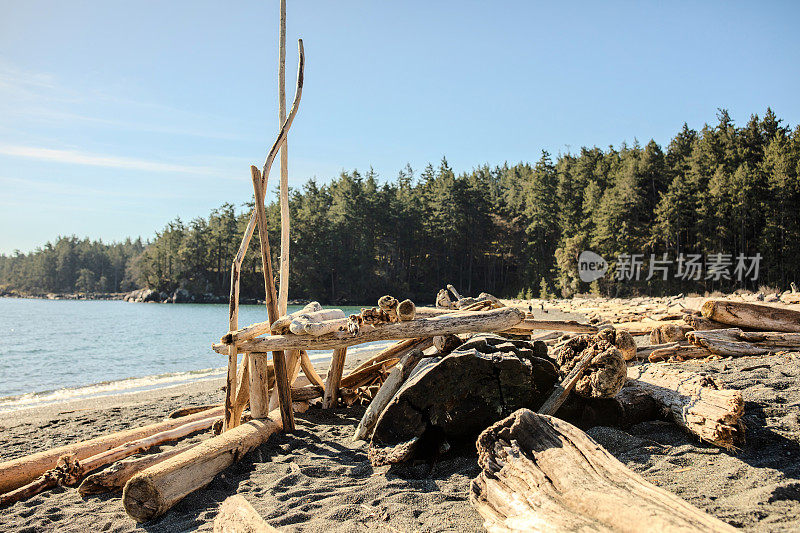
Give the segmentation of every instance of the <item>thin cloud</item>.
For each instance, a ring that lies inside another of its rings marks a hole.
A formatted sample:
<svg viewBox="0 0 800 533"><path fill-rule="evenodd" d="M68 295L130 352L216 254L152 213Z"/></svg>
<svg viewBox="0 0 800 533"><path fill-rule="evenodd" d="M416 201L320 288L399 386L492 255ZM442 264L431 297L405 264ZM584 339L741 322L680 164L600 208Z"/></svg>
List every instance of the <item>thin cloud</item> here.
<svg viewBox="0 0 800 533"><path fill-rule="evenodd" d="M182 173L212 175L218 174L219 171L205 167L173 164L139 159L87 153L70 150L65 150L28 146L0 144L0 154L31 159L79 165L129 169L153 172Z"/></svg>

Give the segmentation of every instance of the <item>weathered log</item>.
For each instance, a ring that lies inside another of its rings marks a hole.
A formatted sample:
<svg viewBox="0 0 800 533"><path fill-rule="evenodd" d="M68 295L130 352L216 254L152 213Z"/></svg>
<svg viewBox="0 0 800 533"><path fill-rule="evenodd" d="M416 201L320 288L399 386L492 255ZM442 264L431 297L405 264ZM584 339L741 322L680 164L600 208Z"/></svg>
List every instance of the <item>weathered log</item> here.
<svg viewBox="0 0 800 533"><path fill-rule="evenodd" d="M455 305L451 299L446 289L442 289L438 291L435 304L437 308L450 309L455 309Z"/></svg>
<svg viewBox="0 0 800 533"><path fill-rule="evenodd" d="M182 408L177 409L171 412L167 417L171 419L184 417L193 414L203 411L206 411L214 408L218 408L222 406L222 404L209 404L207 405L193 406Z"/></svg>
<svg viewBox="0 0 800 533"><path fill-rule="evenodd" d="M334 348L325 384L322 407L326 409L336 406L338 400L339 388L345 362L347 349L345 348Z"/></svg>
<svg viewBox="0 0 800 533"><path fill-rule="evenodd" d="M557 380L557 370L550 360L536 357L520 358L512 351L484 354L475 349L462 347L443 358L423 359L383 410L375 426L368 455L373 466L379 466L394 458L408 459L408 452L413 452L418 439L427 444L422 449L438 449L440 439L453 439L473 438L489 424L521 407L536 406L543 402Z"/></svg>
<svg viewBox="0 0 800 533"><path fill-rule="evenodd" d="M397 310L399 302L396 298L390 295L384 295L378 300L378 304L379 308L387 314L390 322L395 322L399 320Z"/></svg>
<svg viewBox="0 0 800 533"><path fill-rule="evenodd" d="M408 377L413 369L423 357L423 353L421 349L417 348L413 348L402 356L399 362L391 372L369 405L354 433L353 440L367 440L371 437L374 426L382 412L397 392Z"/></svg>
<svg viewBox="0 0 800 533"><path fill-rule="evenodd" d="M116 447L125 443L182 426L193 421L200 420L214 416L218 417L224 415L224 408L218 407L176 419L169 419L149 425L122 431L36 453L0 463L0 494L10 491L29 483L49 470L54 468L60 457L69 455L81 460Z"/></svg>
<svg viewBox="0 0 800 533"><path fill-rule="evenodd" d="M214 533L275 533L280 531L269 525L241 495L234 495L225 499L220 507L213 524L213 529ZM281 5L284 5L285 0L281 0Z"/></svg>
<svg viewBox="0 0 800 533"><path fill-rule="evenodd" d="M251 416L254 418L262 418L268 415L269 409L269 379L267 354L251 353L244 363L248 365L249 387L249 400Z"/></svg>
<svg viewBox="0 0 800 533"><path fill-rule="evenodd" d="M289 192L288 177L288 134L281 148L279 165L280 171L279 187L280 193L280 214L281 228L280 251L278 309L279 316L287 314L288 300L289 275L290 225ZM278 87L279 121L277 126L281 127L286 119L285 74L286 24L286 0L280 0L279 38Z"/></svg>
<svg viewBox="0 0 800 533"><path fill-rule="evenodd" d="M197 443L182 447L178 447L158 453L145 455L141 457L119 461L107 468L88 476L83 480L78 488L78 492L83 496L117 491L122 489L129 479L139 472L194 447Z"/></svg>
<svg viewBox="0 0 800 533"><path fill-rule="evenodd" d="M452 284L447 284L447 289L453 294L457 301L458 300L463 300L464 298L455 288Z"/></svg>
<svg viewBox="0 0 800 533"><path fill-rule="evenodd" d="M238 346L240 350L250 352L263 352L288 349L325 349L345 347L380 340L423 338L431 337L435 335L500 331L514 327L522 320L522 312L515 308L506 307L487 311L422 318L416 318L410 321L382 325L374 328L363 327L358 335L352 336L344 331L318 337L295 335L275 335L247 341ZM227 345L216 344L212 347L219 353L227 353Z"/></svg>
<svg viewBox="0 0 800 533"><path fill-rule="evenodd" d="M684 344L674 343L671 345L663 346L662 348L654 349L647 358L648 362L676 361L678 362L693 359L702 359L714 355L711 351L703 347Z"/></svg>
<svg viewBox="0 0 800 533"><path fill-rule="evenodd" d="M399 358L392 358L374 364L351 373L347 376L342 378L340 384L340 388L356 388L363 385L365 380L368 382L379 375L391 369L399 360Z"/></svg>
<svg viewBox="0 0 800 533"><path fill-rule="evenodd" d="M305 324L303 334L315 336L319 336L336 332L347 332L348 330L349 319L347 317L318 322L310 322Z"/></svg>
<svg viewBox="0 0 800 533"><path fill-rule="evenodd" d="M692 330L693 328L687 324L664 324L653 329L650 333L650 344L660 344L672 342L676 342L686 340L686 333Z"/></svg>
<svg viewBox="0 0 800 533"><path fill-rule="evenodd" d="M399 303L397 309L398 317L400 321L409 321L414 319L416 315L416 308L414 303L411 300L407 299Z"/></svg>
<svg viewBox="0 0 800 533"><path fill-rule="evenodd" d="M491 532L556 531L649 531L672 532L697 531L734 532L734 528L696 508L678 497L651 484L629 469L584 433L569 423L553 417L538 415L526 409L521 409L507 418L486 429L477 440L478 460L483 472L471 483L470 501L485 520L484 527Z"/></svg>
<svg viewBox="0 0 800 533"><path fill-rule="evenodd" d="M351 373L355 373L365 368L386 360L394 358L401 358L407 353L414 349L425 350L432 346L432 337L420 339L409 339L400 341L379 352L356 367Z"/></svg>
<svg viewBox="0 0 800 533"><path fill-rule="evenodd" d="M289 331L297 335L305 335L311 333L305 329L312 324L333 320L346 319L345 313L340 309L323 309L318 311L299 315L293 318L289 326ZM311 328L312 332L316 328Z"/></svg>
<svg viewBox="0 0 800 533"><path fill-rule="evenodd" d="M269 332L274 335L279 335L290 333L289 327L292 321L298 316L322 310L322 306L316 301L312 301L301 309L292 313L281 317L273 323L268 331Z"/></svg>
<svg viewBox="0 0 800 533"><path fill-rule="evenodd" d="M751 328L758 330L782 332L800 332L800 311L750 303L728 301L724 300L708 300L701 306L701 313L705 318L733 326Z"/></svg>
<svg viewBox="0 0 800 533"><path fill-rule="evenodd" d="M613 328L603 330L594 336L580 335L569 340L557 350L556 358L559 366L559 371L562 376L568 375L577 362L583 359L585 352L591 352L593 355L588 367L583 375L579 377L574 389L576 393L584 397L599 398L611 398L623 387L626 377L626 366L621 351L615 346L616 332Z"/></svg>
<svg viewBox="0 0 800 533"><path fill-rule="evenodd" d="M726 329L730 328L730 325L714 321L703 317L690 314L686 314L683 318L684 322L696 330L701 331L720 329Z"/></svg>
<svg viewBox="0 0 800 533"><path fill-rule="evenodd" d="M181 426L125 443L79 461L74 456L68 455L60 457L55 468L47 471L38 478L30 483L0 496L0 508L28 498L43 491L58 485L66 485L71 486L80 482L87 473L150 448L188 435L211 427L221 417L212 417L186 423Z"/></svg>
<svg viewBox="0 0 800 533"><path fill-rule="evenodd" d="M731 328L722 330L692 331L686 335L695 345L702 347L715 354L725 356L738 356L761 355L783 350L800 348L800 333L774 332L761 331L757 332L745 332L738 328Z"/></svg>
<svg viewBox="0 0 800 533"><path fill-rule="evenodd" d="M566 331L581 333L597 333L598 327L590 324L584 324L573 320L555 321L538 320L529 318L525 318L524 320L514 326L514 329L527 331L536 330L543 330Z"/></svg>
<svg viewBox="0 0 800 533"><path fill-rule="evenodd" d="M744 403L740 391L725 389L710 376L694 371L683 370L662 364L645 363L628 368L628 378L645 390L661 405L669 410L671 420L679 426L707 442L729 449L733 449L744 441L744 427L740 419L744 410Z"/></svg>
<svg viewBox="0 0 800 533"><path fill-rule="evenodd" d="M448 354L460 346L463 341L458 336L450 334L451 335L441 335L433 337L433 345L438 350L439 354L443 356Z"/></svg>
<svg viewBox="0 0 800 533"><path fill-rule="evenodd" d="M197 446L149 468L137 474L127 482L124 488L122 501L127 513L138 522L143 522L161 515L186 496L210 483L216 475L229 466L243 455L264 442L274 433L281 430L280 416L274 411L268 418L253 420L203 442Z"/></svg>

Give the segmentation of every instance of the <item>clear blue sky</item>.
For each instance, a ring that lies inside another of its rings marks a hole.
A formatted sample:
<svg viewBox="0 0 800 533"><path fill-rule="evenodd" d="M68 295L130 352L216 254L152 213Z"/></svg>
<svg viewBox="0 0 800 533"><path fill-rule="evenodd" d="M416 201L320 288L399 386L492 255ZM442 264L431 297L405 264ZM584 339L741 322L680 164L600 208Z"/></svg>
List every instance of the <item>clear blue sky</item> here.
<svg viewBox="0 0 800 533"><path fill-rule="evenodd" d="M457 172L482 164L537 160L542 149L556 153L635 140L666 143L686 121L694 129L714 120L716 107L727 107L739 125L769 106L789 125L800 123L800 4L796 2L575 2L369 2L288 0L287 100L293 98L297 37L303 37L307 56L306 81L301 107L289 138L290 184L297 187L314 175L323 183L344 169L375 169L383 179L392 179L408 161L416 171L445 155ZM277 129L277 0L256 2L44 1L0 0L0 252L28 251L63 233L114 241L129 236L149 237L175 215L189 221L226 201L241 204L252 194L248 166L262 163Z"/></svg>

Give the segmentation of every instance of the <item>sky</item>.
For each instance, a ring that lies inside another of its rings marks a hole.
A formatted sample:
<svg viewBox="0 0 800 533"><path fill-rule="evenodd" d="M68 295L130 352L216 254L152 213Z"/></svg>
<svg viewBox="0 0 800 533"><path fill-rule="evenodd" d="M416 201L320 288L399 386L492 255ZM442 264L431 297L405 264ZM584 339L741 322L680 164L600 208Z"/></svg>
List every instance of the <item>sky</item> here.
<svg viewBox="0 0 800 533"><path fill-rule="evenodd" d="M635 2L337 1L287 0L287 102L293 99L297 58L296 39L303 38L306 56L305 83L300 108L289 136L289 181L294 188L313 178L323 184L344 170L373 168L383 180L393 180L408 162L416 171L445 157L458 173L478 166L538 160L542 149L556 154L652 139L665 146L685 122L697 129L715 121L716 108L726 108L740 125L769 106L791 127L800 123L800 2ZM187 222L226 202L241 205L253 195L248 165L262 165L277 132L278 1L80 1L0 0L0 253L27 252L62 234L116 241L128 236L149 238L177 215ZM276 164L269 185L272 194L279 175Z"/></svg>

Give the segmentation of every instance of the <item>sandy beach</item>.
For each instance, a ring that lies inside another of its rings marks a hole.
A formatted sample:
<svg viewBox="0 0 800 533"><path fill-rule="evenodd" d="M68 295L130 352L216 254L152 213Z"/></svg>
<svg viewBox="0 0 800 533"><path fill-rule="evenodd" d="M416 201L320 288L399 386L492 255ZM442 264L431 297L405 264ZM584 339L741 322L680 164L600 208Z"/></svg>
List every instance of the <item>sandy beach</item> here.
<svg viewBox="0 0 800 533"><path fill-rule="evenodd" d="M210 485L184 499L162 518L139 526L124 512L119 493L82 498L74 489L59 488L15 504L0 515L0 531L123 531L144 530L154 532L210 530L220 502L232 494L242 494L270 524L284 531L482 531L482 519L468 502L469 481L479 473L473 443L467 441L434 463L426 462L373 469L368 460L366 443L349 440L364 408L341 408L326 412L314 407L297 416L297 429L293 435L278 434L215 479ZM800 526L800 388L800 354L723 359L708 363L681 363L708 370L729 387L742 390L746 404L747 443L732 453L698 442L669 423L655 420L625 430L595 426L587 432L636 473L729 523L749 531L796 531ZM221 379L153 391L61 404L0 415L0 448L4 459L159 420L178 407L222 401ZM192 442L208 437L206 433L189 437ZM367 353L348 362L348 366L356 365Z"/></svg>

